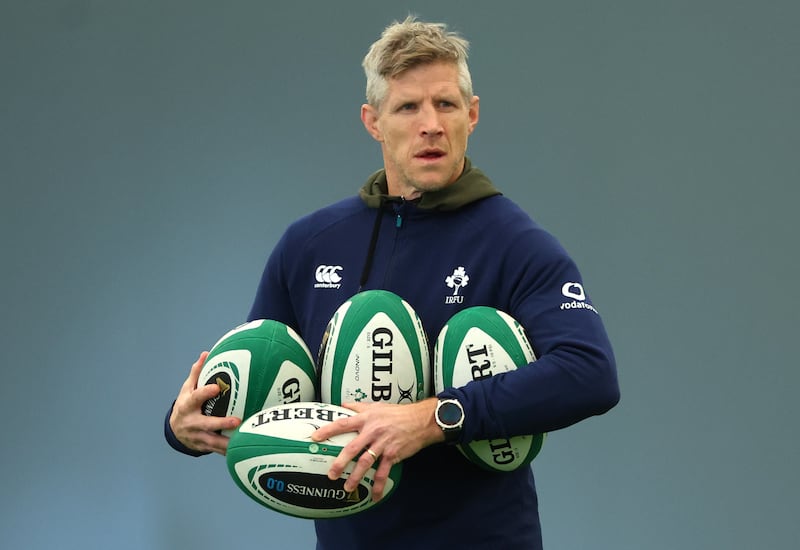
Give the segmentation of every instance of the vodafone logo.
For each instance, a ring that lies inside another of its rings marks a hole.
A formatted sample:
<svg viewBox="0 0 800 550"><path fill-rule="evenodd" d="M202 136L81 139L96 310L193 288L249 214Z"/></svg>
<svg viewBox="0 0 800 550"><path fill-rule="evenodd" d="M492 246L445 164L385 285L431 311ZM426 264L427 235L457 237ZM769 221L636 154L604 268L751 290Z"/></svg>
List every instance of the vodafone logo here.
<svg viewBox="0 0 800 550"><path fill-rule="evenodd" d="M580 283L572 282L566 282L562 287L562 293L565 297L583 301L586 299L585 292L583 287Z"/></svg>
<svg viewBox="0 0 800 550"><path fill-rule="evenodd" d="M563 296L573 301L563 302L560 306L560 310L582 309L589 310L595 313L598 313L596 309L591 304L586 302L586 295L582 284L575 282L567 282L562 285L561 291Z"/></svg>
<svg viewBox="0 0 800 550"><path fill-rule="evenodd" d="M318 266L315 271L315 277L316 283L313 288L332 288L337 289L341 287L342 276L338 273L344 268L339 265L327 265L323 264Z"/></svg>

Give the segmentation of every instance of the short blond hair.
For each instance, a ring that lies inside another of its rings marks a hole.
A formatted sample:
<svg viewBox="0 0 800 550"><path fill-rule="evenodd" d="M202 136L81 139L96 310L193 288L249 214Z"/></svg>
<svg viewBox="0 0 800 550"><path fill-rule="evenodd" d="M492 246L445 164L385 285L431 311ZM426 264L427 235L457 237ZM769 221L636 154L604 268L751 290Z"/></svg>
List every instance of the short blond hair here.
<svg viewBox="0 0 800 550"><path fill-rule="evenodd" d="M380 38L372 44L362 63L366 77L366 99L369 104L379 109L388 91L388 80L418 65L443 61L455 63L459 77L459 87L467 103L472 99L472 82L467 62L469 42L454 32L448 32L445 24L416 21L416 17L410 16L401 22L395 21L384 30Z"/></svg>

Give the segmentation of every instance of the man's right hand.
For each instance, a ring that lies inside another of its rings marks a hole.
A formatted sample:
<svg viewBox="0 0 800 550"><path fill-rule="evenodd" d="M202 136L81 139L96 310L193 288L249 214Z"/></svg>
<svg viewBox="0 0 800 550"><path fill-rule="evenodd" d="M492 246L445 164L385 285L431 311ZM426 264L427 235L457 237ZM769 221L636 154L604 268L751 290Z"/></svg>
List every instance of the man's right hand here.
<svg viewBox="0 0 800 550"><path fill-rule="evenodd" d="M208 355L208 351L204 351L192 366L188 377L183 384L174 405L169 421L171 429L178 440L188 448L201 452L215 452L225 456L229 440L228 436L220 435L221 430L233 430L241 423L241 419L232 416L226 417L205 416L201 411L204 403L218 394L220 390L216 384L209 384L197 389L197 385L202 367Z"/></svg>

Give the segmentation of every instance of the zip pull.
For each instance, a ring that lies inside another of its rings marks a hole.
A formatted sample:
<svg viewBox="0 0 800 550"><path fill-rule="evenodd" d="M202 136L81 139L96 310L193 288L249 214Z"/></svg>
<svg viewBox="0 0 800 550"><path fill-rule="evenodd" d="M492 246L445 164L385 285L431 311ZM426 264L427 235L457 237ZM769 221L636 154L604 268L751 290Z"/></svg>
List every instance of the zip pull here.
<svg viewBox="0 0 800 550"><path fill-rule="evenodd" d="M400 204L395 206L396 217L395 224L397 229L401 228L402 224L402 217L401 213L403 209L404 205L406 201L402 195L400 198Z"/></svg>

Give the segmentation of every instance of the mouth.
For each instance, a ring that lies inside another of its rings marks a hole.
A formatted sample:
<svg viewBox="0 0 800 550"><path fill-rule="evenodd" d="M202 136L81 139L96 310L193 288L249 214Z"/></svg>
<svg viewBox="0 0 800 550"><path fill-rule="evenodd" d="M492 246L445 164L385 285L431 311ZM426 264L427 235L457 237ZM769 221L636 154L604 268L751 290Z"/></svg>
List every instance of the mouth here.
<svg viewBox="0 0 800 550"><path fill-rule="evenodd" d="M446 156L446 154L443 150L436 148L427 148L417 152L414 156L415 158L424 161L435 161L440 159Z"/></svg>

